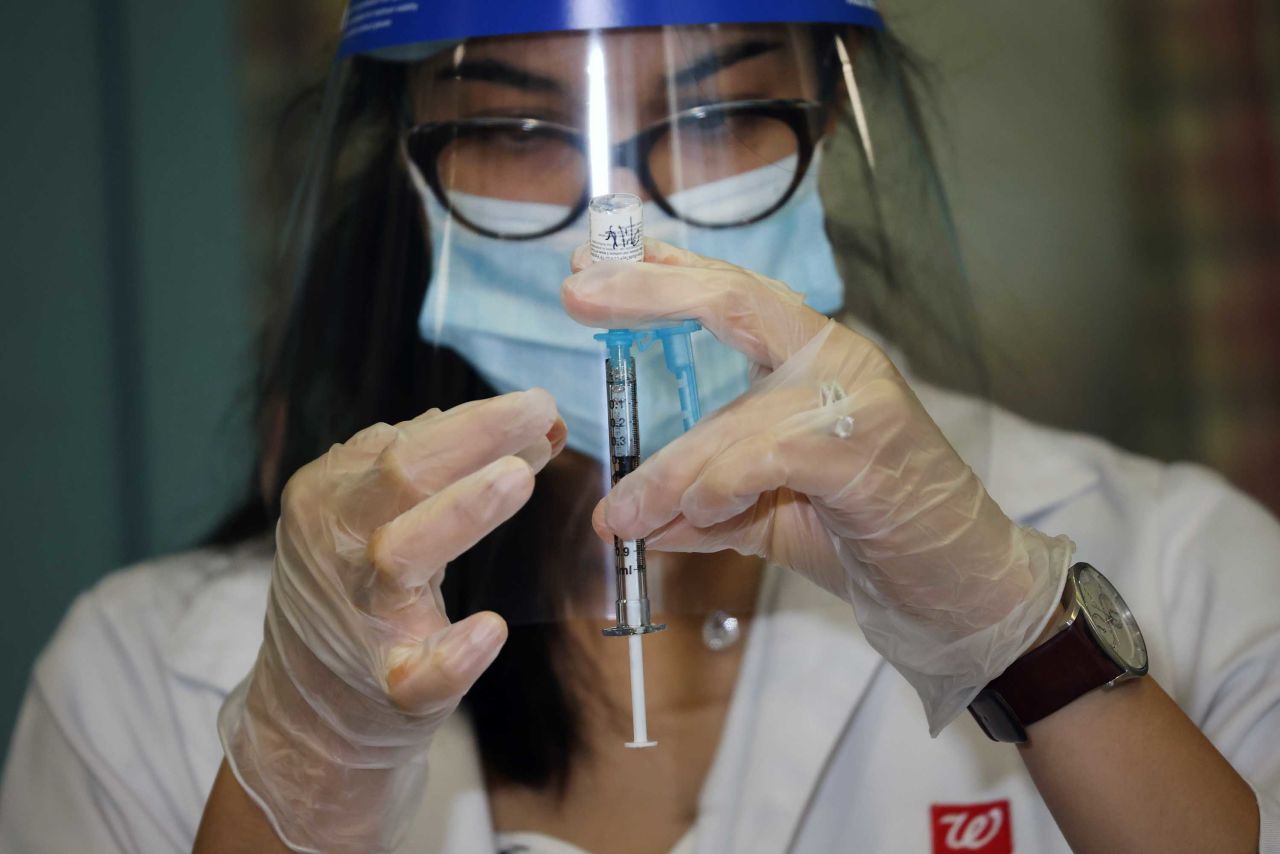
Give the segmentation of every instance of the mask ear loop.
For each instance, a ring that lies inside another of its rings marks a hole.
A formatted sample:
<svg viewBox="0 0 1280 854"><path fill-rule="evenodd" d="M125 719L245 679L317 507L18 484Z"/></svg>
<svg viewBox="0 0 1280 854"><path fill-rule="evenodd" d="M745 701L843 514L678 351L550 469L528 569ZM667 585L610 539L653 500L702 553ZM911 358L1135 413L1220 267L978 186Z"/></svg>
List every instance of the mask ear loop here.
<svg viewBox="0 0 1280 854"><path fill-rule="evenodd" d="M842 33L837 32L834 36L836 50L841 64L841 68L846 90L867 161L873 172L875 168L875 155L869 132L865 114L851 59Z"/></svg>

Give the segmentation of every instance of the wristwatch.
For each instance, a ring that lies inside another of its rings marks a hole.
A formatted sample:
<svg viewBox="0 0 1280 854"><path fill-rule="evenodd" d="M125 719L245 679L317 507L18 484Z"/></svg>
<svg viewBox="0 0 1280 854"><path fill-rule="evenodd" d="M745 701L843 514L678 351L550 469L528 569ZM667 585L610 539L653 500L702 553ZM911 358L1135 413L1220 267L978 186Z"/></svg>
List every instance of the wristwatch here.
<svg viewBox="0 0 1280 854"><path fill-rule="evenodd" d="M1055 712L1092 690L1144 676L1149 668L1145 642L1134 617L1115 587L1094 567L1086 563L1078 563L1069 568L1062 603L1066 615L1056 634L1023 655L983 689L968 708L987 736L1000 742L1026 742L1026 727Z"/></svg>

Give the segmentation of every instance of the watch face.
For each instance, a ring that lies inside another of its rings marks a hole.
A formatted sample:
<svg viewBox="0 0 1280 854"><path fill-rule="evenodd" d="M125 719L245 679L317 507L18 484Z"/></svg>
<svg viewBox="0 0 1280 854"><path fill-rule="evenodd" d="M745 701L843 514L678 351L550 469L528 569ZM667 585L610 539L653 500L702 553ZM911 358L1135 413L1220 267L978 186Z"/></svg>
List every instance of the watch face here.
<svg viewBox="0 0 1280 854"><path fill-rule="evenodd" d="M1147 652L1142 635L1132 614L1119 593L1102 574L1088 564L1081 564L1076 575L1076 583L1086 621L1103 647L1116 664L1131 672L1145 673L1148 662Z"/></svg>

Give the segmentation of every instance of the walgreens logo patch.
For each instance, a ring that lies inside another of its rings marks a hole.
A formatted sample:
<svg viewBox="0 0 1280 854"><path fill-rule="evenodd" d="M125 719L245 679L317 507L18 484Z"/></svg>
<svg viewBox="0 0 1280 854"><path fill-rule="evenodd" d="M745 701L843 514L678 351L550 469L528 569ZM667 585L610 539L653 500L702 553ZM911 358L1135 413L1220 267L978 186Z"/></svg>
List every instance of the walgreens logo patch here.
<svg viewBox="0 0 1280 854"><path fill-rule="evenodd" d="M980 804L958 805L931 805L931 820L933 847L933 854L1012 854L1013 850L1009 803L1008 799Z"/></svg>

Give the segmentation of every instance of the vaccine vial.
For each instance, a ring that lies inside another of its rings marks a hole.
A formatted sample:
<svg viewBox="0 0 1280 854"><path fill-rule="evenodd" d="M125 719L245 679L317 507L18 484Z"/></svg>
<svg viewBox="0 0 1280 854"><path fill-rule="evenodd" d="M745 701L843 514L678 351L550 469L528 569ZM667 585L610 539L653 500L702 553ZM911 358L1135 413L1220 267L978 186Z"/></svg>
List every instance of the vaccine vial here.
<svg viewBox="0 0 1280 854"><path fill-rule="evenodd" d="M644 259L644 239L642 203L639 197L626 193L615 193L595 197L590 202L588 210L591 254L595 261L638 262Z"/></svg>

